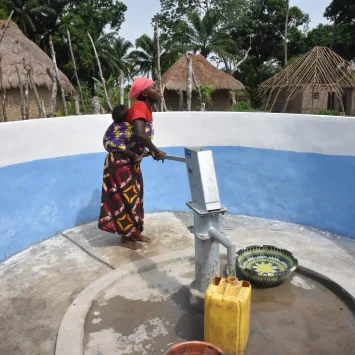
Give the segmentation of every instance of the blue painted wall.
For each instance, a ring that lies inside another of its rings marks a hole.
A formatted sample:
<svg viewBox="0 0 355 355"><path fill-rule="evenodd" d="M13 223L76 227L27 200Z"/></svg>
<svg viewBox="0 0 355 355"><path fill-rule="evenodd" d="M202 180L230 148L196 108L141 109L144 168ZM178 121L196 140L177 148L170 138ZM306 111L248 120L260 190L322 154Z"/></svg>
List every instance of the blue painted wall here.
<svg viewBox="0 0 355 355"><path fill-rule="evenodd" d="M312 226L350 237L355 237L355 186L353 178L355 174L355 157L330 156L306 153L299 153L239 147L213 147L214 156L222 203L233 213L275 219ZM98 216L100 205L102 170L105 153L96 153L36 161L0 168L0 259L3 259L35 243L73 226L95 220ZM145 212L186 210L185 203L190 200L189 186L184 164L166 161L163 165L147 158L143 164L145 187ZM168 154L183 155L183 148L167 148Z"/></svg>

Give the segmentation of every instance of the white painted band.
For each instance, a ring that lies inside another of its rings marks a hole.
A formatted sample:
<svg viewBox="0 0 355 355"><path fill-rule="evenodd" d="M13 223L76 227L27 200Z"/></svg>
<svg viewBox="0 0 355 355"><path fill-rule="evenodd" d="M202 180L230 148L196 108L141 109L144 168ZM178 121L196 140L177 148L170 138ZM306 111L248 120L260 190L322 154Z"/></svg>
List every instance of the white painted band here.
<svg viewBox="0 0 355 355"><path fill-rule="evenodd" d="M350 117L337 117L305 115L258 113L205 112L173 112L154 114L155 124L155 144L160 147L187 146L237 146L334 155L355 156L355 119ZM55 118L13 122L0 124L0 167L41 159L90 153L104 152L102 141L103 135L111 121L110 115L89 115L61 118Z"/></svg>

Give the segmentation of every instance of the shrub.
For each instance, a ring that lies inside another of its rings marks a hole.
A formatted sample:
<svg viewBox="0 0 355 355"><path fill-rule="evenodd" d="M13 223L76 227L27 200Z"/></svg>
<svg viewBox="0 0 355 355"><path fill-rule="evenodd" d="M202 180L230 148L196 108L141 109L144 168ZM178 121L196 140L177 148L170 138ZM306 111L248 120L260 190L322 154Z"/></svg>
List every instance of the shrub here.
<svg viewBox="0 0 355 355"><path fill-rule="evenodd" d="M255 110L248 105L245 101L239 101L239 102L231 106L230 111L235 112L254 112Z"/></svg>
<svg viewBox="0 0 355 355"><path fill-rule="evenodd" d="M328 110L324 109L325 110L320 110L319 113L319 115L325 115L336 116L340 116L341 114L341 112L332 110Z"/></svg>

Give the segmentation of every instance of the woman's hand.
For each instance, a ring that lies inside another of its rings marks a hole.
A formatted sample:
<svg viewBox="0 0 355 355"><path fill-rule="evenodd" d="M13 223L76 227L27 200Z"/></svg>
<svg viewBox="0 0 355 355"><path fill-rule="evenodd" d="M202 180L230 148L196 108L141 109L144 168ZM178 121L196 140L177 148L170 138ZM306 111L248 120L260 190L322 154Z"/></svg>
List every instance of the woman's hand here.
<svg viewBox="0 0 355 355"><path fill-rule="evenodd" d="M164 157L166 156L166 153L162 151L158 150L159 151L151 151L152 156L154 160L158 161L160 160L164 161Z"/></svg>

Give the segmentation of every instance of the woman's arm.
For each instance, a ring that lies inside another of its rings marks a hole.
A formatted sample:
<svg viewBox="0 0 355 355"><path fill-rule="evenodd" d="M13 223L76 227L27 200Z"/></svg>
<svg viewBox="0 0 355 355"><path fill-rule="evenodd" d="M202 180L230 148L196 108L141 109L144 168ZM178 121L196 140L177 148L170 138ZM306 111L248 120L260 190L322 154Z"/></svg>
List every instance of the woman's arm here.
<svg viewBox="0 0 355 355"><path fill-rule="evenodd" d="M137 119L133 121L133 124L135 131L137 137L145 147L147 147L153 154L153 158L157 157L161 155L166 155L166 154L158 149L152 142L149 136L147 135L146 130L146 123L144 119Z"/></svg>

